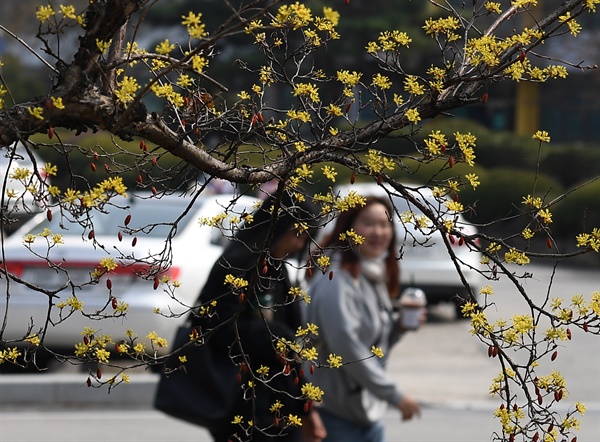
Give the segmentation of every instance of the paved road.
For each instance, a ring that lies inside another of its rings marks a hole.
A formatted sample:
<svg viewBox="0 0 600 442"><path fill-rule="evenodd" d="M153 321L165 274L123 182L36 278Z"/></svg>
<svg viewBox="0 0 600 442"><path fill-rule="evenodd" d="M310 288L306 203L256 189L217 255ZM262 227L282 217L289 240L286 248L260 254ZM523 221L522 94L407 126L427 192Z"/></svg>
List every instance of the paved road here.
<svg viewBox="0 0 600 442"><path fill-rule="evenodd" d="M393 351L389 370L405 391L421 401L424 407L422 419L406 424L399 421L397 413L390 411L385 419L389 441L464 441L488 441L499 425L491 415L498 402L487 394L489 383L500 371L497 360L488 358L486 347L469 334L469 322L451 320L452 310L441 307L431 312L431 319L421 331L407 336ZM8 389L9 375L0 376L1 395L0 442L25 441L80 441L84 433L86 441L199 441L208 440L203 430L180 423L148 409L155 379L149 375L133 375L132 385L114 391L108 396L106 391L84 388L85 375L80 373L57 375L36 375L28 377L28 384ZM577 441L600 442L600 338L576 331L556 360L541 367L540 371L559 370L566 378L571 397L561 402L561 411L576 401L583 401L589 406ZM534 267L526 269L534 274L534 279L527 282L528 291L537 299L548 293L569 299L572 294L579 293L588 297L595 290L600 291L600 272L572 270L561 271L549 289L550 272L548 268ZM526 305L505 280L493 284L498 310L491 314L510 319L513 313L526 313ZM88 404L88 409L73 408L51 413L55 401L68 406L79 402ZM67 379L76 385L72 388L59 388ZM16 408L14 397L23 397L25 402Z"/></svg>

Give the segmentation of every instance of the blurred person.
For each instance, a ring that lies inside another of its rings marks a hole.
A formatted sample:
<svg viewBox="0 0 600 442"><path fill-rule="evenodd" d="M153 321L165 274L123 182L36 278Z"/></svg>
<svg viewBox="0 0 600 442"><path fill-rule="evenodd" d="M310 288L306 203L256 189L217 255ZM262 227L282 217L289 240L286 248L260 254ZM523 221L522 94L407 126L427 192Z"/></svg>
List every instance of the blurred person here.
<svg viewBox="0 0 600 442"><path fill-rule="evenodd" d="M252 221L244 224L213 267L197 303L205 306L216 300L213 314L195 317L194 324L205 330L213 330L204 344L214 356L218 357L232 376L231 382L236 383L233 405L225 407L218 417L209 422L207 427L216 442L253 440L258 441L272 441L275 435L283 433L282 440L297 442L320 442L326 434L316 410L304 411L304 402L293 398L299 396L302 383L295 380L300 374L300 366L294 367L288 375L281 375L284 366L275 349L274 336L294 341L296 331L301 324L300 306L288 292L292 286L284 261L300 254L307 249L309 233L299 234L294 227L297 222L312 222L315 215L313 206L296 200L284 191L279 202L276 195L268 197L252 215ZM255 374L258 367L268 367L270 379L267 386L255 380L253 389L244 390L236 380L236 376L244 375L244 382L250 368ZM302 419L302 428L291 425L283 429L285 419L281 417L277 425L272 407L278 400L282 405L281 416L295 415ZM249 284L244 289L245 300L234 294L224 281L228 275L246 280ZM242 416L244 425L251 421L253 429L250 440L238 424L233 423L235 416ZM275 223L271 223L273 207L280 207ZM264 434L257 429L268 428L268 434ZM265 243L270 234L271 239L267 250Z"/></svg>
<svg viewBox="0 0 600 442"><path fill-rule="evenodd" d="M341 356L343 364L340 368L316 368L311 382L324 390L323 403L318 409L327 433L325 441L380 442L385 439L382 418L389 404L398 409L404 421L420 415L420 407L417 402L398 388L385 370L388 353L403 333L398 321L400 315L393 309L392 300L399 297L399 268L395 253L395 231L392 221L392 208L389 199L371 196L366 198L366 205L340 213L333 232L323 246L335 250L331 260L332 279L328 273L311 278L309 293L311 301L307 308L307 321L319 326L315 344L321 358L326 358L331 354ZM364 238L364 242L350 246L339 237L351 230ZM383 350L383 358L373 357L373 347ZM421 323L425 318L423 309Z"/></svg>

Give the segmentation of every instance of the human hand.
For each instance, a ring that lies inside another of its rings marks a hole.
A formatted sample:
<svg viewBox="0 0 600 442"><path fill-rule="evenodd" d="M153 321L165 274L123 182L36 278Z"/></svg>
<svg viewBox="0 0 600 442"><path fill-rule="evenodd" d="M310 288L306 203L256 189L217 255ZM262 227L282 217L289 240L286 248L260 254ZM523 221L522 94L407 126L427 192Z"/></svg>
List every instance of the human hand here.
<svg viewBox="0 0 600 442"><path fill-rule="evenodd" d="M397 405L397 406L401 413L403 421L409 420L416 416L416 417L420 417L421 412L420 405L410 397L405 395L402 398Z"/></svg>
<svg viewBox="0 0 600 442"><path fill-rule="evenodd" d="M321 442L326 436L326 429L319 414L317 410L312 409L308 415L304 418L304 422L302 426L303 438L303 442Z"/></svg>

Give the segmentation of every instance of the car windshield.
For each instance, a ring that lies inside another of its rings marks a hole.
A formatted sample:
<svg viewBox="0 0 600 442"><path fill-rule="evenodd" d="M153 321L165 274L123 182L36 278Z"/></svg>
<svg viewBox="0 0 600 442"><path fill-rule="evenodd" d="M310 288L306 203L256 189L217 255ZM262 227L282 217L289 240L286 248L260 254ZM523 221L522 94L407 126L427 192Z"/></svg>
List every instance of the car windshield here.
<svg viewBox="0 0 600 442"><path fill-rule="evenodd" d="M126 215L131 215L131 219L126 228L133 230L143 229L144 234L150 237L166 237L175 222L187 206L186 200L165 200L167 199L155 200L132 199L129 204L129 208L110 207L108 214L93 210L91 217L95 234L108 236L117 234L124 229ZM55 213L51 221L45 220L35 226L27 233L37 234L47 228L54 233L59 233L63 235L82 235L82 228L70 218L62 217L59 213ZM178 224L178 230L182 230L193 218L191 213L196 211L203 204L203 200L197 200L193 210L184 217Z"/></svg>

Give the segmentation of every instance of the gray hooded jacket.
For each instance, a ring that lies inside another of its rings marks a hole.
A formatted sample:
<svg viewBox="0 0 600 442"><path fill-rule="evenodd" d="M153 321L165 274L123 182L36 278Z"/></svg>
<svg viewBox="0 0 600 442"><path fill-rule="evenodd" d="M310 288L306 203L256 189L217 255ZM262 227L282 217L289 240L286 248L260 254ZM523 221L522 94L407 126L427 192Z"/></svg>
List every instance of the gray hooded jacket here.
<svg viewBox="0 0 600 442"><path fill-rule="evenodd" d="M331 281L326 275L318 275L311 283L309 290L311 301L307 308L307 322L316 324L320 329L315 343L321 363L326 363L329 354L341 356L344 364L350 363L339 368L317 368L310 380L324 391L322 407L329 412L347 420L364 425L370 425L380 420L385 412L388 404L397 406L403 395L385 369L387 356L392 346L400 337L397 326L397 317L393 310L385 282L369 280L363 271L356 280L346 271L334 266L334 276ZM381 348L385 354L383 358L373 357L372 346Z"/></svg>

